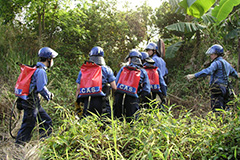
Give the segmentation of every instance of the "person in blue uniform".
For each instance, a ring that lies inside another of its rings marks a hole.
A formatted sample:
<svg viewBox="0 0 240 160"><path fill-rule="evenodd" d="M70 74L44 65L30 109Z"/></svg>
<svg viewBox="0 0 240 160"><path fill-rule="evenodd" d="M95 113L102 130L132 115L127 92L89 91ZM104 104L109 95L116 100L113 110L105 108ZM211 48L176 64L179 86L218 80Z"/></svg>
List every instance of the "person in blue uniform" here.
<svg viewBox="0 0 240 160"><path fill-rule="evenodd" d="M154 66L155 62L155 61L151 60L153 59L149 57L148 53L144 52L141 52L142 56L141 61L142 59L143 67L146 71L147 71L150 82L151 88L151 96L147 98L143 99L144 105L145 107L149 108L149 104L148 106L149 101L148 98L149 98L152 100L156 99L156 95L160 95L159 96L161 100L161 104L157 107L165 108L164 107L162 104L165 104L166 100L165 101L167 94L167 86L165 82L161 73L161 71L158 67Z"/></svg>
<svg viewBox="0 0 240 160"><path fill-rule="evenodd" d="M109 94L110 86L114 91L116 88L115 77L112 70L109 66L106 66L104 58L104 52L102 48L98 46L96 46L91 49L89 56L90 56L89 61L85 62L86 66L86 70L83 70L83 65L78 75L78 77L76 81L77 85L76 96L77 99L77 103L81 103L80 102L84 103L83 115L86 116L90 115L93 113L99 115L101 115L104 107L109 107L109 103L106 98L110 95ZM98 83L99 86L95 85L96 86L91 86L90 83ZM84 92L84 91L89 89L89 93ZM91 66L91 65L95 67L91 67Z"/></svg>
<svg viewBox="0 0 240 160"><path fill-rule="evenodd" d="M129 65L123 66L119 71L116 77L117 90L115 91L114 108L114 115L118 118L123 119L120 117L125 116L127 121L127 122L131 122L134 117L134 114L138 111L139 107L139 94L141 98L142 97L146 97L149 96L151 91L150 86L150 84L147 73L142 67L141 58L141 54L138 50L134 49L132 50L131 50L127 58L130 62Z"/></svg>
<svg viewBox="0 0 240 160"><path fill-rule="evenodd" d="M189 80L193 79L194 78L205 77L209 75L210 75L210 80L211 100L211 108L213 112L216 112L218 108L219 109L229 109L225 106L229 100L228 91L227 87L229 82L228 80L229 76L232 76L239 79L239 75L233 67L222 57L224 54L224 50L222 46L218 44L214 44L207 50L206 54L211 56L210 57L212 62L211 63L209 67L202 70L201 71L194 74L189 74L185 77Z"/></svg>
<svg viewBox="0 0 240 160"><path fill-rule="evenodd" d="M168 70L166 64L167 63L163 60L158 51L158 48L156 44L152 42L148 43L148 44L145 50L146 50L149 56L150 57L155 61L154 66L157 66L160 70L166 84L168 83L167 80Z"/></svg>
<svg viewBox="0 0 240 160"><path fill-rule="evenodd" d="M52 49L48 47L44 47L39 50L38 55L40 58L40 62L36 63L37 68L32 77L31 80L29 91L29 95L26 100L19 98L18 97L17 103L17 107L18 109L22 109L24 110L24 114L21 127L17 134L16 141L17 144L24 144L25 142L29 142L32 136L32 132L38 119L40 126L39 132L41 137L40 138L46 137L47 136L51 134L52 130L52 121L50 117L43 108L40 103L40 100L38 94L42 94L41 95L46 101L52 100L53 96L53 93L52 93L48 90L46 86L48 81L46 72L47 68L48 68L52 67L54 62L53 59L59 54Z"/></svg>
<svg viewBox="0 0 240 160"><path fill-rule="evenodd" d="M166 62L162 59L158 51L158 48L156 44L152 42L150 42L146 47L145 49L150 57L155 61L154 66L157 66L161 71L161 73L164 79L166 84L168 83L167 80L168 70L166 66Z"/></svg>

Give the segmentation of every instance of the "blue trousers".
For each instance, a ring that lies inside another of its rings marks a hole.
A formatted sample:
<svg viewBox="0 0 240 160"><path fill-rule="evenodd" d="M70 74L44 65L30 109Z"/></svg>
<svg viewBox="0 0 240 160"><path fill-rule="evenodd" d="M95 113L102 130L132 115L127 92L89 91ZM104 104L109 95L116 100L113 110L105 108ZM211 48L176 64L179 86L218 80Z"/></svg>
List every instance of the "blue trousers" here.
<svg viewBox="0 0 240 160"><path fill-rule="evenodd" d="M29 142L32 136L32 132L35 126L37 121L39 122L37 123L41 124L39 127L40 138L41 138L45 137L51 134L52 130L52 121L50 117L42 107L39 102L39 100L37 101L35 105L31 102L23 100L22 100L16 105L21 105L21 107L24 111L24 114L21 127L19 131L18 132L16 139L16 143L21 144L23 144L23 142Z"/></svg>

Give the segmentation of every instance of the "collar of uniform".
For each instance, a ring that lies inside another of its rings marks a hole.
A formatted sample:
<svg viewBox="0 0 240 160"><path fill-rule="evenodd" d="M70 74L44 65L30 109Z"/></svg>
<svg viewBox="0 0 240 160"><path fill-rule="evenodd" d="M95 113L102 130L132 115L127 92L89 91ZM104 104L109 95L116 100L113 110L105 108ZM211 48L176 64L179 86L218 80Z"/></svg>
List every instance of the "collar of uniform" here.
<svg viewBox="0 0 240 160"><path fill-rule="evenodd" d="M157 57L159 57L155 54L150 58Z"/></svg>
<svg viewBox="0 0 240 160"><path fill-rule="evenodd" d="M130 62L129 66L137 68L139 68L141 67L135 64L131 63Z"/></svg>
<svg viewBox="0 0 240 160"><path fill-rule="evenodd" d="M220 57L215 58L213 61L223 60L222 59L224 58Z"/></svg>
<svg viewBox="0 0 240 160"><path fill-rule="evenodd" d="M217 60L224 59L222 57L218 57L216 58Z"/></svg>
<svg viewBox="0 0 240 160"><path fill-rule="evenodd" d="M42 63L41 62L37 62L36 66L40 66L41 67L45 70L48 68Z"/></svg>

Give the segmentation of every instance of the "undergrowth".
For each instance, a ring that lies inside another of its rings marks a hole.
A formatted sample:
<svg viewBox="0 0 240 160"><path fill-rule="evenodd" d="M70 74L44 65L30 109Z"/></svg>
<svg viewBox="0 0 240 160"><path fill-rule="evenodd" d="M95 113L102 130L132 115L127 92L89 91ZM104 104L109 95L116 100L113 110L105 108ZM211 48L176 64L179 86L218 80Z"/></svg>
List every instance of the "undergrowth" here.
<svg viewBox="0 0 240 160"><path fill-rule="evenodd" d="M131 123L112 118L100 118L97 116L92 116L82 119L78 119L72 111L62 106L55 106L57 113L61 118L61 125L56 128L52 136L42 142L41 155L42 159L236 159L240 158L240 150L239 145L240 139L239 116L240 112L239 108L227 112L223 111L218 115L211 112L204 117L191 116L191 111L184 110L180 114L178 118L174 118L172 110L177 106L168 106L167 112L162 112L158 109L141 109L139 118Z"/></svg>
<svg viewBox="0 0 240 160"><path fill-rule="evenodd" d="M162 112L157 109L140 109L139 118L131 123L124 121L120 121L112 116L111 118L93 116L82 119L78 119L74 114L74 106L76 86L76 81L79 69L83 62L83 59L69 62L70 60L63 57L61 52L55 60L54 67L47 73L48 77L48 89L55 94L53 101L49 102L42 100L41 104L52 119L54 130L52 135L40 144L36 150L40 150L41 159L129 159L223 159L240 159L240 142L239 99L237 95L235 102L235 108L218 116L209 111L210 107L209 102L208 79L200 79L189 82L184 78L185 75L196 72L200 70L199 64L202 64L204 54L192 60L192 63L188 69L185 68L190 58L194 58L190 53L194 53L194 48L189 47L180 54L177 60L167 61L169 72L169 78L168 93L177 96L172 98L168 95L167 112ZM35 64L37 61L37 49L35 48L36 53L26 52L15 44L11 47L4 47L8 45L2 45L0 57L2 61L0 84L0 96L1 100L0 105L0 123L5 132L7 132L9 116L13 102L15 101L14 88L17 78L20 72L20 67L14 63L19 62L26 64ZM37 138L33 136L31 143L35 142ZM190 48L189 55L185 53ZM205 51L207 46L200 51ZM5 43L5 40L0 41Z"/></svg>

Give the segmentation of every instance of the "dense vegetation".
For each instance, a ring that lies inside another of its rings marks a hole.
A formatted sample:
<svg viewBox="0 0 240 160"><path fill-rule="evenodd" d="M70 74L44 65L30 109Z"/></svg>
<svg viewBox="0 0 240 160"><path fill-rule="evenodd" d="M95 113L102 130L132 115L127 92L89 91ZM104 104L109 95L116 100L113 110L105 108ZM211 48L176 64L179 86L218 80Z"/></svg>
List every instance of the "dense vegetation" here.
<svg viewBox="0 0 240 160"><path fill-rule="evenodd" d="M239 68L238 55L240 47L239 25L240 6L237 0L205 1L212 2L203 4L194 0L190 1L184 0L180 3L176 0L170 0L153 10L147 3L132 9L126 6L121 11L116 8L117 0L97 0L87 1L81 0L74 8L70 7L70 1L64 0L16 0L8 1L0 0L0 56L1 62L0 75L0 105L1 141L10 141L12 138L4 138L4 133L8 132L10 112L15 99L14 86L20 71L19 67L14 63L19 62L32 65L38 61L37 52L42 46L49 46L59 53L53 68L48 72L49 88L55 95L55 99L48 103L42 100L42 105L52 118L54 123L54 131L51 137L42 142L37 141L37 131L34 135L32 143L34 147L24 155L14 155L8 151L0 151L0 158L12 157L14 159L236 159L240 158L239 136L240 132L238 81L233 79L236 94L231 111L225 112L219 116L211 113L207 78L189 82L183 77L189 73L194 73L206 66L202 65L208 60L204 53L211 45L217 43L224 46L226 59L238 70ZM124 58L133 47L143 51L146 44L150 41L157 42L159 38L164 40L166 47L166 54L165 59L169 70L168 101L166 112L162 112L157 109L141 110L139 119L130 124L126 122L121 122L113 117L109 118L94 116L79 120L74 114L74 106L76 85L75 81L81 65L88 57L88 53L93 46L99 45L104 49L106 62L114 71L118 71ZM222 9L227 11L227 15L220 13ZM202 6L205 10L198 10L197 6ZM190 6L187 2L192 2Z"/></svg>

